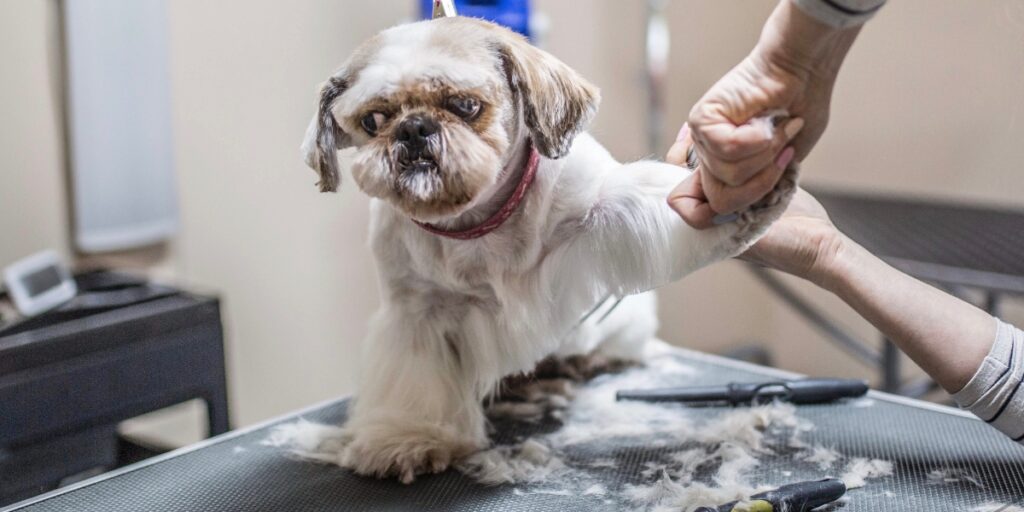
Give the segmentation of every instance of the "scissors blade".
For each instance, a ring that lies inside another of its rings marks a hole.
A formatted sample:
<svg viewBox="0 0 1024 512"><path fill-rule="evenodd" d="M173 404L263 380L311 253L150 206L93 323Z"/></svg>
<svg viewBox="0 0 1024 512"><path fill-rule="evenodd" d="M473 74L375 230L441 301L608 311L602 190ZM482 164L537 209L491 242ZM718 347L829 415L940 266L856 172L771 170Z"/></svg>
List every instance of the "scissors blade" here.
<svg viewBox="0 0 1024 512"><path fill-rule="evenodd" d="M445 17L452 17L457 15L456 9L454 4L454 0L434 0L433 5L432 18L435 19Z"/></svg>

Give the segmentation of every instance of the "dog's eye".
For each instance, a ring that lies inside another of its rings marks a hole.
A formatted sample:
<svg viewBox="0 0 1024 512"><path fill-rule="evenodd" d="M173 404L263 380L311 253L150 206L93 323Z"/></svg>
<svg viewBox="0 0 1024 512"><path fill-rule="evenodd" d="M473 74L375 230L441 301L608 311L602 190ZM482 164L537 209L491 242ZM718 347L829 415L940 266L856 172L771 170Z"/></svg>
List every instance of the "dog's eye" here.
<svg viewBox="0 0 1024 512"><path fill-rule="evenodd" d="M462 118L468 120L474 119L480 112L481 108L481 104L476 98L455 96L451 97L447 100L447 109Z"/></svg>
<svg viewBox="0 0 1024 512"><path fill-rule="evenodd" d="M378 112L372 112L363 116L360 122L362 128L371 136L375 136L386 120L385 114Z"/></svg>

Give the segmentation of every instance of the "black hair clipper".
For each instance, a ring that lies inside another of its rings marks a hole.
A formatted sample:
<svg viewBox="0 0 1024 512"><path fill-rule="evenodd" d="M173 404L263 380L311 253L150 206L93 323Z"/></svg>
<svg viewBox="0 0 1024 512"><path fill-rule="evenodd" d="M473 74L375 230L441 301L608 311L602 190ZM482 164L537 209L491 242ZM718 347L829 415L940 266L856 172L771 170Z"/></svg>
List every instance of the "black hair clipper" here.
<svg viewBox="0 0 1024 512"><path fill-rule="evenodd" d="M683 387L643 390L621 390L616 393L616 400L635 400L651 402L680 402L694 404L719 404L738 405L779 400L797 404L812 404L832 402L840 399L861 397L868 392L869 386L865 381L848 379L801 379L803 380L769 382L765 383L732 383L721 386Z"/></svg>

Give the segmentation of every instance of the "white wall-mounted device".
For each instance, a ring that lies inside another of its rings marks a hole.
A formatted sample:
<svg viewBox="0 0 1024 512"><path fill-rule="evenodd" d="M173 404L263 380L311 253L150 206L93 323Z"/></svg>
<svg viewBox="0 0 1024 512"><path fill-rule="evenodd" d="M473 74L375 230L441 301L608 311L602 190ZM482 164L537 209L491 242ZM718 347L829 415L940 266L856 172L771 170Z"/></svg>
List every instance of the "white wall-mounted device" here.
<svg viewBox="0 0 1024 512"><path fill-rule="evenodd" d="M57 253L51 250L46 250L18 261L5 268L3 272L4 284L18 312L26 316L34 316L50 310L74 298L77 292L77 287L68 269L62 262Z"/></svg>

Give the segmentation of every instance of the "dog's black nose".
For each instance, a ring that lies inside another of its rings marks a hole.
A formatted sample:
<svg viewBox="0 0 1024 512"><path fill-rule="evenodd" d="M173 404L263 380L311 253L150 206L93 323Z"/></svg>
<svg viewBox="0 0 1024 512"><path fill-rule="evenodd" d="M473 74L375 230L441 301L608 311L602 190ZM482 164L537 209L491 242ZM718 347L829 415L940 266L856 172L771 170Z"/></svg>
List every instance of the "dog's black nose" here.
<svg viewBox="0 0 1024 512"><path fill-rule="evenodd" d="M421 115L411 115L401 122L397 131L397 139L405 144L411 149L421 149L426 146L427 141L427 137L436 134L439 130L439 124L434 120L429 117Z"/></svg>

